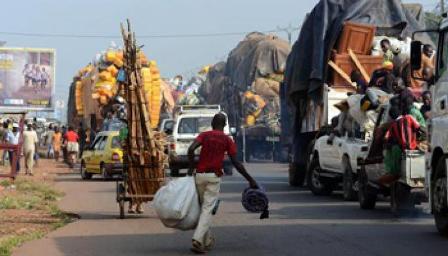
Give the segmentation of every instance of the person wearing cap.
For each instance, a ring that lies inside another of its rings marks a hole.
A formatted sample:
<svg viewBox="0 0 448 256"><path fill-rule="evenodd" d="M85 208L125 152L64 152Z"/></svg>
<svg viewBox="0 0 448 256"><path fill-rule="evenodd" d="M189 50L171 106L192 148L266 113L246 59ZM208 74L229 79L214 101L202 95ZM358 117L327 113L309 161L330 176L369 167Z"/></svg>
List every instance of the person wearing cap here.
<svg viewBox="0 0 448 256"><path fill-rule="evenodd" d="M32 176L33 174L34 156L36 153L38 142L38 137L36 131L34 131L32 126L33 125L29 124L27 126L27 130L23 132L23 150L25 158L25 163L26 173L24 174Z"/></svg>
<svg viewBox="0 0 448 256"><path fill-rule="evenodd" d="M194 153L197 148L201 147L198 165L195 174L195 181L199 199L201 206L201 212L198 224L193 236L191 250L196 253L205 253L213 248L215 240L210 231L213 210L218 200L221 178L223 174L223 162L226 153L237 170L249 183L250 187L254 189L258 188L256 181L248 174L244 166L236 159L237 151L235 143L229 136L224 133L224 127L226 126L227 118L223 113L218 113L213 118L211 124L213 130L201 133L190 146L188 150L188 155L190 167L188 173L190 175L194 174L195 161L195 157Z"/></svg>
<svg viewBox="0 0 448 256"><path fill-rule="evenodd" d="M6 142L9 144L14 145L18 145L19 143L20 135L19 126L17 123L13 123L12 126L12 130L10 130L6 136ZM9 150L8 153L10 164L12 166L13 166L13 162L14 150ZM16 172L19 172L20 170L20 158L19 160L20 155L17 155Z"/></svg>
<svg viewBox="0 0 448 256"><path fill-rule="evenodd" d="M395 75L394 77L392 70L393 72L394 67L393 63L389 61L385 61L382 66L382 68L378 69L373 72L371 80L369 84L369 87L377 87L389 94L393 93L393 89L392 84L395 79Z"/></svg>

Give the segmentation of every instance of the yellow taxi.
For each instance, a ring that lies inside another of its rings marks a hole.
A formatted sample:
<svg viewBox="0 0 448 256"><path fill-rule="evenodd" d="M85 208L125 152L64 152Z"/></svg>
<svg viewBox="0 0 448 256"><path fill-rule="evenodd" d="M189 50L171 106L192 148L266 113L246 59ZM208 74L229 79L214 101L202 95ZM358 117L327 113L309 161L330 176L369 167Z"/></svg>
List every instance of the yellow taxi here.
<svg viewBox="0 0 448 256"><path fill-rule="evenodd" d="M123 166L123 153L119 136L119 131L105 131L97 134L96 138L89 148L84 149L81 159L80 173L83 180L91 179L93 174L99 174L103 179L107 179L117 174L122 174Z"/></svg>

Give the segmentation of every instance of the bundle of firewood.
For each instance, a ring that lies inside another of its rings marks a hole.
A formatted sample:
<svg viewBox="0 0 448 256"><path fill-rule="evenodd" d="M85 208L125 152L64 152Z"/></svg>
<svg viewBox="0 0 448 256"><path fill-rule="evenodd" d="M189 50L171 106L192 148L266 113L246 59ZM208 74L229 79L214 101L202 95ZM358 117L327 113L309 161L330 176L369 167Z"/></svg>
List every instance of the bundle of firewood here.
<svg viewBox="0 0 448 256"><path fill-rule="evenodd" d="M126 99L127 103L128 136L124 151L125 166L127 166L129 192L137 203L150 200L147 196L154 195L161 186L164 181L165 176L164 167L164 161L166 157L164 153L164 149L163 136L151 130L150 117L148 112L148 108L144 92L144 86L141 74L141 62L139 58L139 53L140 49L136 44L135 34L131 30L130 23L128 19L126 30L122 24L121 28L124 44L123 54L125 79L121 89L123 95Z"/></svg>

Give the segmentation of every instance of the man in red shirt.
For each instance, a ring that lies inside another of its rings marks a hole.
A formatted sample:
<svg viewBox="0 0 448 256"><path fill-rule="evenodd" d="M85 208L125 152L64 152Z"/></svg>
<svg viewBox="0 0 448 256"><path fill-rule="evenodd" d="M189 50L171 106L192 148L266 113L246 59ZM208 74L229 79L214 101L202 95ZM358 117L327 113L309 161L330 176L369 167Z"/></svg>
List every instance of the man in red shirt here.
<svg viewBox="0 0 448 256"><path fill-rule="evenodd" d="M244 167L236 158L237 149L235 144L231 138L223 132L226 122L226 115L219 113L214 116L211 126L214 130L201 133L188 149L188 155L190 164L189 175L193 174L195 165L194 160L194 152L198 147L202 146L196 171L195 178L199 200L201 204L201 213L198 225L193 236L192 245L192 251L199 253L204 253L212 249L214 243L214 239L210 232L210 228L212 217L212 211L218 199L221 177L223 174L223 163L226 151L232 163L240 174L248 181L251 188L258 188L256 181L249 175Z"/></svg>
<svg viewBox="0 0 448 256"><path fill-rule="evenodd" d="M79 147L78 141L79 139L79 135L72 129L74 128L70 126L67 133L65 134L64 138L66 142L66 146L67 152L69 155L69 164L72 169L76 161L76 156L78 155Z"/></svg>

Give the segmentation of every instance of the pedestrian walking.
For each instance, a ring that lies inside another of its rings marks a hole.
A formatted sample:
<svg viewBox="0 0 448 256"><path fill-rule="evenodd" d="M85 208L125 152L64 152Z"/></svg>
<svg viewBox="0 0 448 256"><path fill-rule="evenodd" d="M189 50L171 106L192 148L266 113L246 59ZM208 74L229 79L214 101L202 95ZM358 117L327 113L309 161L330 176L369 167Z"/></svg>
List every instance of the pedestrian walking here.
<svg viewBox="0 0 448 256"><path fill-rule="evenodd" d="M190 164L189 175L194 174L201 208L201 212L198 224L193 236L191 250L196 253L205 253L213 248L215 240L211 233L210 228L212 221L212 212L217 204L220 188L221 177L223 174L223 163L226 151L232 163L238 171L248 181L251 188L258 188L256 181L248 174L244 166L236 159L237 149L233 140L227 135L223 131L226 124L226 115L219 113L214 116L211 124L213 130L201 133L188 149L188 155ZM194 160L194 151L201 146L202 146L196 171L194 172L195 161Z"/></svg>
<svg viewBox="0 0 448 256"><path fill-rule="evenodd" d="M59 128L60 127L55 127L53 135L52 144L53 142L54 157L56 162L59 161L59 157L62 149L62 134Z"/></svg>
<svg viewBox="0 0 448 256"><path fill-rule="evenodd" d="M90 148L91 144L94 142L96 135L96 134L92 129L88 127L85 132L86 136L85 137L85 148Z"/></svg>
<svg viewBox="0 0 448 256"><path fill-rule="evenodd" d="M42 129L41 129L38 127L36 117L35 120L32 124L32 128L35 132L36 133L38 138L42 138ZM40 145L37 145L33 156L34 161L34 165L37 166L38 166L39 162L39 157L40 157L38 153L38 146Z"/></svg>
<svg viewBox="0 0 448 256"><path fill-rule="evenodd" d="M27 124L27 130L23 132L23 150L25 158L25 165L26 171L25 175L29 175L32 176L33 174L34 159L36 152L38 144L38 137L36 131L34 131L31 124Z"/></svg>
<svg viewBox="0 0 448 256"><path fill-rule="evenodd" d="M9 144L14 145L18 145L19 143L20 135L19 126L17 123L13 123L12 126L12 130L8 131L8 133L6 137L6 142ZM17 160L16 165L16 172L17 174L20 170L20 156L19 152L16 152L16 156ZM13 162L14 150L9 150L8 153L9 160L10 162L10 166L13 166L14 163Z"/></svg>
<svg viewBox="0 0 448 256"><path fill-rule="evenodd" d="M83 127L83 123L81 122L77 131L77 133L79 137L79 153L78 157L82 157L82 154L86 145L86 132L84 128Z"/></svg>
<svg viewBox="0 0 448 256"><path fill-rule="evenodd" d="M47 158L50 159L54 157L54 153L53 142L54 129L52 124L50 124L46 133L45 138L45 145L47 148Z"/></svg>
<svg viewBox="0 0 448 256"><path fill-rule="evenodd" d="M0 128L0 143L4 143L6 140L7 135L9 131L8 127L8 123L5 121ZM1 159L0 160L2 165L4 166L5 164L6 152L8 151L0 150L0 155Z"/></svg>

